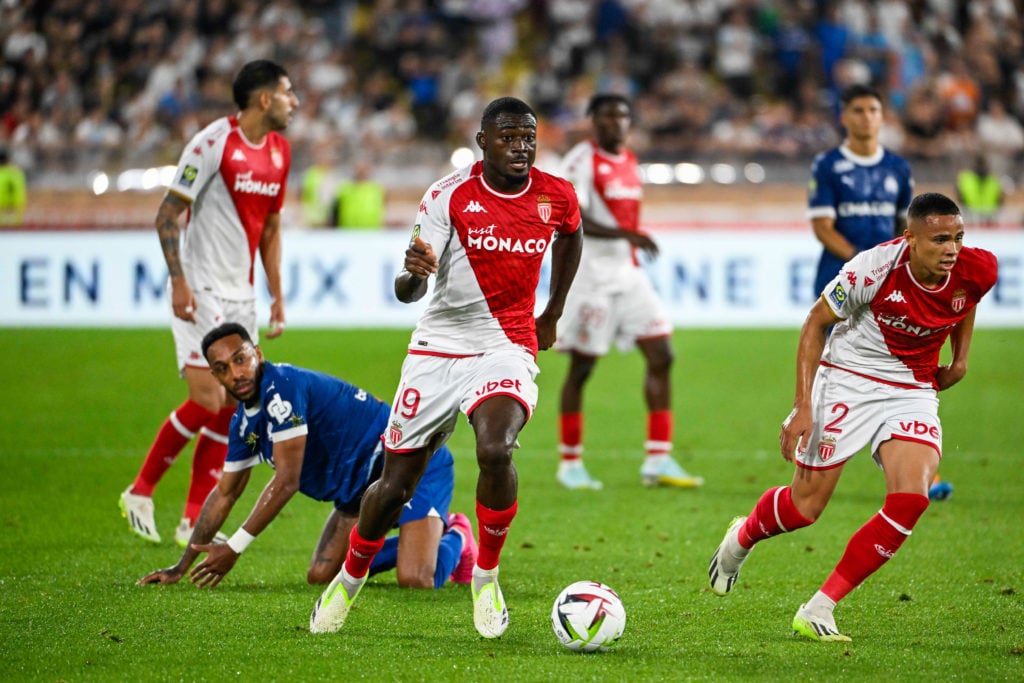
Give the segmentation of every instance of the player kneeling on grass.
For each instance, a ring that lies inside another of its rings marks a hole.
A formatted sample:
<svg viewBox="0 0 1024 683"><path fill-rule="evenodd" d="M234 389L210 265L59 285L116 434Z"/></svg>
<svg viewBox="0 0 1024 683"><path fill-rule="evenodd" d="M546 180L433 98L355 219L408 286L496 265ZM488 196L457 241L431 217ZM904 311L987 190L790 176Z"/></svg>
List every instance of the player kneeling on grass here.
<svg viewBox="0 0 1024 683"><path fill-rule="evenodd" d="M184 553L176 565L148 574L137 583L177 583L201 553L208 555L189 573L193 584L214 587L232 568L242 553L298 491L316 500L335 503L310 562L307 579L310 584L328 583L338 572L347 552L350 531L358 518L359 504L368 486L380 476L384 462L381 438L391 407L359 388L330 376L294 366L267 362L242 325L227 322L206 334L201 346L214 376L240 401L231 424L228 453L221 480L206 500ZM448 514L454 483L452 454L445 446L432 456L413 496L397 520L398 534L387 538L369 571L376 573L397 567L398 584L405 587L439 588L448 580L468 584L478 552L469 519L462 513ZM252 468L262 461L275 470L246 521L225 544L210 543L246 487Z"/></svg>
<svg viewBox="0 0 1024 683"><path fill-rule="evenodd" d="M754 544L766 538L808 526L818 519L832 496L846 462L867 444L885 475L886 493L882 509L852 536L841 559L818 592L797 611L792 628L802 636L819 641L850 641L836 626L832 610L841 600L896 553L929 505L928 491L940 463L942 435L937 393L954 385L965 376L977 304L997 281L997 261L989 251L963 246L963 222L958 205L944 195L929 192L915 197L908 210L908 227L903 237L861 252L827 285L803 325L798 345L794 408L781 427L780 444L783 457L797 464L791 485L766 490L748 517L734 520L710 562L709 575L713 592L723 596L733 588L743 563ZM951 341L951 364L939 365L940 353L947 338Z"/></svg>

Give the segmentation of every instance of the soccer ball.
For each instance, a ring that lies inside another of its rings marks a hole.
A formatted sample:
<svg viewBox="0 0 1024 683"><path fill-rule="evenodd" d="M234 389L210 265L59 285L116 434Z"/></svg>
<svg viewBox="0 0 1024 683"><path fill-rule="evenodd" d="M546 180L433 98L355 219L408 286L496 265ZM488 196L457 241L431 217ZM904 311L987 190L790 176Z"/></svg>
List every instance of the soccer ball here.
<svg viewBox="0 0 1024 683"><path fill-rule="evenodd" d="M565 588L557 597L552 608L551 619L554 632L561 643L571 651L590 652L609 649L617 642L623 633L626 622L626 614L622 601L611 587L595 581L578 581Z"/></svg>

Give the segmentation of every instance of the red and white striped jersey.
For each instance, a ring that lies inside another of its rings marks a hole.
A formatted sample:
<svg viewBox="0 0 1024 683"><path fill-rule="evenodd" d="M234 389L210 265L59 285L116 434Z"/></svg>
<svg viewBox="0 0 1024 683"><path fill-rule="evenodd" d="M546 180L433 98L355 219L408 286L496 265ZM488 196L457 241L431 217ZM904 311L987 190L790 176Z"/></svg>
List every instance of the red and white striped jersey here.
<svg viewBox="0 0 1024 683"><path fill-rule="evenodd" d="M835 326L822 357L822 364L837 367L884 383L912 388L937 388L935 381L942 346L952 331L994 285L997 279L997 261L992 253L979 248L963 247L952 270L938 288L930 289L920 284L910 271L908 245L905 239L899 238L862 252L846 263L836 278L831 281L822 294L826 303L842 321Z"/></svg>
<svg viewBox="0 0 1024 683"><path fill-rule="evenodd" d="M575 187L582 213L595 222L605 226L614 226L627 231L638 232L640 227L640 214L643 192L637 157L625 147L620 154L612 154L600 148L595 141L582 141L569 151L563 161L563 174ZM580 278L594 287L618 289L617 285L623 280L621 270L639 267L635 250L625 239L594 238L585 240L580 267Z"/></svg>
<svg viewBox="0 0 1024 683"><path fill-rule="evenodd" d="M169 191L191 202L182 249L182 266L190 287L210 292L228 300L251 300L255 298L253 285L254 261L266 220L270 214L280 213L284 200L291 157L288 141L277 132L270 132L259 146L254 145L245 138L235 116L219 118L194 136L183 152Z"/></svg>
<svg viewBox="0 0 1024 683"><path fill-rule="evenodd" d="M533 167L525 188L516 194L503 194L490 187L484 179L481 161L438 180L427 190L419 207L414 233L431 245L439 261L433 295L412 336L409 352L442 355L475 355L512 346L523 347L535 355L537 351L534 306L543 258L556 232L569 235L578 229L580 220L578 203L570 183Z"/></svg>

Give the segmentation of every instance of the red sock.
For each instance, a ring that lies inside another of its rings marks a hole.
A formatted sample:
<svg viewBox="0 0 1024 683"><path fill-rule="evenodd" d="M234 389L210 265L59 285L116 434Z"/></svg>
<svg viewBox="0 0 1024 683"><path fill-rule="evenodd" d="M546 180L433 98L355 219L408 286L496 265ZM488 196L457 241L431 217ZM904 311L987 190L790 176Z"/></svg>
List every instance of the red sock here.
<svg viewBox="0 0 1024 683"><path fill-rule="evenodd" d="M517 512L518 506L517 500L506 510L497 511L486 507L477 500L476 505L476 511L478 522L479 553L476 566L486 570L493 569L498 565L501 551L505 543L509 527Z"/></svg>
<svg viewBox="0 0 1024 683"><path fill-rule="evenodd" d="M223 407L200 431L194 452L190 484L183 515L193 526L209 494L217 484L222 472L227 452L228 436L231 419L235 411L235 406Z"/></svg>
<svg viewBox="0 0 1024 683"><path fill-rule="evenodd" d="M673 416L670 410L649 411L647 423L647 439L645 446L647 456L667 455L670 451L672 446Z"/></svg>
<svg viewBox="0 0 1024 683"><path fill-rule="evenodd" d="M761 540L782 533L786 533L808 526L814 522L802 515L792 502L792 494L789 486L768 489L761 497L739 531L738 540L741 546L748 549Z"/></svg>
<svg viewBox="0 0 1024 683"><path fill-rule="evenodd" d="M559 415L559 433L560 442L558 448L562 460L579 460L582 454L582 440L583 418L582 413L577 412L573 413L563 413Z"/></svg>
<svg viewBox="0 0 1024 683"><path fill-rule="evenodd" d="M148 453L132 487L132 492L138 495L151 496L154 489L184 447L200 429L204 425L215 417L215 414L190 399L179 406L163 423Z"/></svg>
<svg viewBox="0 0 1024 683"><path fill-rule="evenodd" d="M917 522L929 505L927 496L910 493L894 493L886 496L884 507L852 536L841 559L820 590L833 601L838 602L890 559L910 535Z"/></svg>
<svg viewBox="0 0 1024 683"><path fill-rule="evenodd" d="M349 575L355 578L361 578L367 575L374 556L378 553L385 543L386 536L376 540L366 540L358 533L358 525L354 525L349 535L349 546L344 565Z"/></svg>

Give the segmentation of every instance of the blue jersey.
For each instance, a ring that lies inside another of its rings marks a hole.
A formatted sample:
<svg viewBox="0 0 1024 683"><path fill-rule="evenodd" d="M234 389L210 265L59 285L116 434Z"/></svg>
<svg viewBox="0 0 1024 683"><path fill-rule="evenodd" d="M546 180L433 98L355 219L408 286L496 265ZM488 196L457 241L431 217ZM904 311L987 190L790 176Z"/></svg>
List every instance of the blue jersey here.
<svg viewBox="0 0 1024 683"><path fill-rule="evenodd" d="M357 512L363 494L370 483L378 478L383 466L383 450L381 438L390 412L389 405L354 385L329 375L289 365L264 362L259 403L251 409L240 403L231 425L225 471L241 471L264 461L273 467L273 443L305 435L306 442L299 486L300 492L316 500L334 502L337 509L350 513ZM449 501L453 484L453 459L447 448L442 448L430 460L423 480L430 480L433 474L447 483Z"/></svg>
<svg viewBox="0 0 1024 683"><path fill-rule="evenodd" d="M897 218L905 218L913 193L913 182L909 164L899 156L880 147L873 157L857 156L844 145L817 156L812 164L808 203L808 218L834 218L836 230L860 252L896 237ZM845 261L824 249L818 265L815 283L814 296L819 296L824 288L840 270Z"/></svg>

